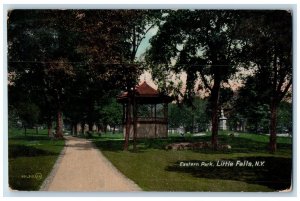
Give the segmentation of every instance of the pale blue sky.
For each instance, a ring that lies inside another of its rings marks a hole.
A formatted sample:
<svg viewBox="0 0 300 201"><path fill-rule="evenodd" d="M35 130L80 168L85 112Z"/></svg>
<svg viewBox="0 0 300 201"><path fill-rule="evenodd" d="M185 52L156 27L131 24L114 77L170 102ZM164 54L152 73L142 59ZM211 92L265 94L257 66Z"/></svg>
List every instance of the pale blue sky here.
<svg viewBox="0 0 300 201"><path fill-rule="evenodd" d="M156 34L158 30L158 27L153 27L155 28L150 29L143 40L142 41L137 51L136 58L137 56L138 60L140 60L140 56L144 53L145 53L146 49L151 46L150 45L149 41L150 39L150 38Z"/></svg>

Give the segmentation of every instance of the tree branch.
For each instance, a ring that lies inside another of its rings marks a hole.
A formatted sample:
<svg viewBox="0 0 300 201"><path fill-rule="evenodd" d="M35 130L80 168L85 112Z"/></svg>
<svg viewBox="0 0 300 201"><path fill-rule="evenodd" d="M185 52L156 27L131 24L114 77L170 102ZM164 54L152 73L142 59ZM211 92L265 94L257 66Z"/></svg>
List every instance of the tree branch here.
<svg viewBox="0 0 300 201"><path fill-rule="evenodd" d="M284 76L283 74L280 78L276 91L279 92L281 91L282 86L284 82L285 76L286 78L286 73ZM280 70L279 68L279 75L281 75Z"/></svg>
<svg viewBox="0 0 300 201"><path fill-rule="evenodd" d="M278 103L282 100L288 91L289 89L292 84L292 80L291 78L283 91L279 96L278 99Z"/></svg>
<svg viewBox="0 0 300 201"><path fill-rule="evenodd" d="M206 88L208 88L211 92L212 89L209 85L202 71L203 70L199 70L200 75L203 82Z"/></svg>

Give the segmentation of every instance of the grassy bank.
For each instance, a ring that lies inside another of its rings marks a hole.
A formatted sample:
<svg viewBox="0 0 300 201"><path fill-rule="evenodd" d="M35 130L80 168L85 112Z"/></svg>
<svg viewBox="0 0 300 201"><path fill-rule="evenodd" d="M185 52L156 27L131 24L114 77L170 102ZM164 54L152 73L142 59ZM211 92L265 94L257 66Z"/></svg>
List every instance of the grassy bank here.
<svg viewBox="0 0 300 201"><path fill-rule="evenodd" d="M38 190L45 179L51 171L55 162L57 158L64 146L64 140L57 140L49 139L46 130L40 130L38 135L35 129L29 129L26 137L23 133L23 130L14 129L10 129L9 132L8 152L9 164L9 184L10 188L17 190Z"/></svg>
<svg viewBox="0 0 300 201"><path fill-rule="evenodd" d="M233 149L221 151L211 151L210 149L196 150L168 151L164 150L165 145L175 142L187 142L210 141L210 135L195 137L191 136L179 137L175 135L165 139L140 140L138 143L138 152L126 151L122 151L123 143L122 135L116 134L114 138L104 136L93 138L94 142L103 153L121 172L134 181L144 190L149 191L213 191L217 192L222 191L232 192L249 191L276 191L289 188L291 179L291 172L292 164L291 153L292 147L290 138L278 137L278 152L275 154L270 154L267 149L269 137L264 135L242 134L236 137L229 137L226 132L219 136L220 143L225 144L230 144ZM264 161L264 166L246 167L235 166L231 167L225 167L181 166L182 163L189 163L199 164L212 162L215 166L218 161L224 161L236 163L238 161L246 161L254 163L257 161Z"/></svg>

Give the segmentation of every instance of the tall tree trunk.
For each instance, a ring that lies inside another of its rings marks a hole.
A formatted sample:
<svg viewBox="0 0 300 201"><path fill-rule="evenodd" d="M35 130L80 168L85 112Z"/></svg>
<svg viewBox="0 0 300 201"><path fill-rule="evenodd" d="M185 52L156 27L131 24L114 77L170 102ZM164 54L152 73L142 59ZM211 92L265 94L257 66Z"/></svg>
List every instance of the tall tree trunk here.
<svg viewBox="0 0 300 201"><path fill-rule="evenodd" d="M277 149L276 129L277 125L277 105L273 99L270 106L271 117L270 115L270 142L269 147L270 145L270 151L271 153L275 153Z"/></svg>
<svg viewBox="0 0 300 201"><path fill-rule="evenodd" d="M78 125L77 127L78 123L76 123L78 122L74 123L74 135L77 136L78 134Z"/></svg>
<svg viewBox="0 0 300 201"><path fill-rule="evenodd" d="M211 100L212 114L211 118L212 124L212 136L211 141L212 147L215 151L217 149L218 139L217 140L218 132L218 110L219 94L221 79L220 81L219 76L215 76L214 83L211 93Z"/></svg>
<svg viewBox="0 0 300 201"><path fill-rule="evenodd" d="M24 127L24 131L25 137L27 134L27 129L25 125Z"/></svg>
<svg viewBox="0 0 300 201"><path fill-rule="evenodd" d="M85 122L81 122L81 135L84 135L85 133Z"/></svg>
<svg viewBox="0 0 300 201"><path fill-rule="evenodd" d="M38 126L36 126L36 134L37 136L39 132L38 131Z"/></svg>
<svg viewBox="0 0 300 201"><path fill-rule="evenodd" d="M116 125L114 125L113 128L113 134L115 134Z"/></svg>
<svg viewBox="0 0 300 201"><path fill-rule="evenodd" d="M130 112L131 108L130 107L131 103L130 98L127 99L129 99L127 104L126 105L126 124L125 137L124 150L128 150L129 142L130 129L131 125L131 116Z"/></svg>
<svg viewBox="0 0 300 201"><path fill-rule="evenodd" d="M137 136L137 105L135 96L134 94L133 101L133 150L136 151L137 149L137 144L136 140Z"/></svg>
<svg viewBox="0 0 300 201"><path fill-rule="evenodd" d="M104 127L103 130L104 128L104 133L107 133L107 126L109 125L105 124L104 123Z"/></svg>
<svg viewBox="0 0 300 201"><path fill-rule="evenodd" d="M74 136L74 128L75 130L74 125L72 122L71 127L71 135Z"/></svg>
<svg viewBox="0 0 300 201"><path fill-rule="evenodd" d="M89 132L92 133L93 133L93 122L89 122L88 127L89 125Z"/></svg>
<svg viewBox="0 0 300 201"><path fill-rule="evenodd" d="M63 111L59 110L57 112L57 122L56 133L56 137L59 138L63 138L63 121L62 112Z"/></svg>
<svg viewBox="0 0 300 201"><path fill-rule="evenodd" d="M101 136L101 132L102 132L101 128L101 124L98 123L97 126L97 131L99 135L100 136Z"/></svg>
<svg viewBox="0 0 300 201"><path fill-rule="evenodd" d="M48 136L49 137L53 136L52 135L52 122L50 120L47 122Z"/></svg>

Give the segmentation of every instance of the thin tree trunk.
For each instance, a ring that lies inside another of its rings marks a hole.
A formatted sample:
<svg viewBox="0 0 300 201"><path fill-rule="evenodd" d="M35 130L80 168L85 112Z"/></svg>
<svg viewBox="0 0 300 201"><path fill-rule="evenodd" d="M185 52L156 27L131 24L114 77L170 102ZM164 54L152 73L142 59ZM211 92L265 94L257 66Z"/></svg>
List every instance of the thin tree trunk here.
<svg viewBox="0 0 300 201"><path fill-rule="evenodd" d="M89 122L89 126L88 124L89 128L89 132L92 133L93 133L93 122Z"/></svg>
<svg viewBox="0 0 300 201"><path fill-rule="evenodd" d="M97 132L99 135L100 137L101 135L101 131L102 133L101 126L100 124L97 124Z"/></svg>
<svg viewBox="0 0 300 201"><path fill-rule="evenodd" d="M78 123L76 123L78 122L74 123L74 135L77 136L78 134L78 125L77 127Z"/></svg>
<svg viewBox="0 0 300 201"><path fill-rule="evenodd" d="M137 144L136 140L137 136L137 105L135 96L134 94L133 101L133 150L136 151L137 149Z"/></svg>
<svg viewBox="0 0 300 201"><path fill-rule="evenodd" d="M273 100L270 107L271 112L270 121L270 149L271 153L275 153L277 149L276 129L277 125L277 106L274 102Z"/></svg>
<svg viewBox="0 0 300 201"><path fill-rule="evenodd" d="M107 133L107 126L109 125L105 124L103 130L104 128L104 133Z"/></svg>
<svg viewBox="0 0 300 201"><path fill-rule="evenodd" d="M75 127L73 122L71 125L71 135L74 136L75 134L74 135L75 131L74 133Z"/></svg>
<svg viewBox="0 0 300 201"><path fill-rule="evenodd" d="M218 132L218 104L219 98L220 82L220 78L219 80L217 75L215 78L213 87L211 92L212 92L211 96L212 110L212 114L211 118L212 122L212 137L211 141L212 147L215 151L217 149L218 139L217 140Z"/></svg>
<svg viewBox="0 0 300 201"><path fill-rule="evenodd" d="M37 136L39 132L38 131L38 126L36 126L36 134Z"/></svg>
<svg viewBox="0 0 300 201"><path fill-rule="evenodd" d="M56 136L58 138L63 138L63 119L61 110L58 110L57 113L57 121Z"/></svg>
<svg viewBox="0 0 300 201"><path fill-rule="evenodd" d="M70 132L73 137L74 135L74 127L72 123L71 126L71 132Z"/></svg>
<svg viewBox="0 0 300 201"><path fill-rule="evenodd" d="M81 125L81 134L84 135L85 133L85 122L82 122Z"/></svg>
<svg viewBox="0 0 300 201"><path fill-rule="evenodd" d="M24 127L24 133L26 137L27 135L27 130L25 125Z"/></svg>
<svg viewBox="0 0 300 201"><path fill-rule="evenodd" d="M113 134L115 134L116 125L114 125L113 128Z"/></svg>
<svg viewBox="0 0 300 201"><path fill-rule="evenodd" d="M47 122L48 136L49 137L51 137L52 133L52 123L53 122L49 121Z"/></svg>
<svg viewBox="0 0 300 201"><path fill-rule="evenodd" d="M130 129L131 125L131 119L130 108L131 110L130 106L131 102L129 97L128 103L126 105L126 124L125 137L124 150L128 150L129 142Z"/></svg>

